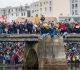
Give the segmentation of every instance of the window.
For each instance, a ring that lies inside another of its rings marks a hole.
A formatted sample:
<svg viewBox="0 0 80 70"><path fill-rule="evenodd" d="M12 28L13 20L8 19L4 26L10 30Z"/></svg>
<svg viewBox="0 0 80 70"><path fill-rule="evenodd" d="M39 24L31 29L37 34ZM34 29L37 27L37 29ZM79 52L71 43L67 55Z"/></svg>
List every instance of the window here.
<svg viewBox="0 0 80 70"><path fill-rule="evenodd" d="M21 13L21 16L23 16L23 13Z"/></svg>
<svg viewBox="0 0 80 70"><path fill-rule="evenodd" d="M78 6L78 4L75 4L75 8L79 7Z"/></svg>
<svg viewBox="0 0 80 70"><path fill-rule="evenodd" d="M8 13L10 13L10 9L9 8Z"/></svg>
<svg viewBox="0 0 80 70"><path fill-rule="evenodd" d="M27 11L27 17L30 17L31 15L30 11Z"/></svg>
<svg viewBox="0 0 80 70"><path fill-rule="evenodd" d="M34 10L32 10L32 13L34 13Z"/></svg>
<svg viewBox="0 0 80 70"><path fill-rule="evenodd" d="M42 11L42 8L40 8L40 11Z"/></svg>
<svg viewBox="0 0 80 70"><path fill-rule="evenodd" d="M39 4L35 5L38 6L38 5Z"/></svg>
<svg viewBox="0 0 80 70"><path fill-rule="evenodd" d="M74 4L72 4L72 9L74 9Z"/></svg>
<svg viewBox="0 0 80 70"><path fill-rule="evenodd" d="M17 17L17 14L16 15Z"/></svg>
<svg viewBox="0 0 80 70"><path fill-rule="evenodd" d="M42 3L40 3L40 6L42 6Z"/></svg>
<svg viewBox="0 0 80 70"><path fill-rule="evenodd" d="M48 2L45 3L48 4Z"/></svg>
<svg viewBox="0 0 80 70"><path fill-rule="evenodd" d="M17 9L16 7L16 11L17 13Z"/></svg>
<svg viewBox="0 0 80 70"><path fill-rule="evenodd" d="M78 11L76 9L75 11L75 15L78 15Z"/></svg>
<svg viewBox="0 0 80 70"><path fill-rule="evenodd" d="M47 8L45 6L45 11L47 11Z"/></svg>
<svg viewBox="0 0 80 70"><path fill-rule="evenodd" d="M50 13L52 9L50 6Z"/></svg>
<svg viewBox="0 0 80 70"><path fill-rule="evenodd" d="M50 4L51 6L51 2L50 0Z"/></svg>
<svg viewBox="0 0 80 70"><path fill-rule="evenodd" d="M75 0L75 2L78 2L78 0Z"/></svg>
<svg viewBox="0 0 80 70"><path fill-rule="evenodd" d="M24 15L25 17L25 13L24 11Z"/></svg>
<svg viewBox="0 0 80 70"><path fill-rule="evenodd" d="M21 12L23 10L21 6Z"/></svg>
<svg viewBox="0 0 80 70"><path fill-rule="evenodd" d="M44 3L45 5L45 2Z"/></svg>
<svg viewBox="0 0 80 70"><path fill-rule="evenodd" d="M6 10L3 10L5 16L6 13Z"/></svg>
<svg viewBox="0 0 80 70"><path fill-rule="evenodd" d="M74 15L74 11L72 11L72 15Z"/></svg>
<svg viewBox="0 0 80 70"><path fill-rule="evenodd" d="M25 6L26 9L31 7L29 7L29 6Z"/></svg>
<svg viewBox="0 0 80 70"><path fill-rule="evenodd" d="M17 12L16 15L17 16L18 16Z"/></svg>
<svg viewBox="0 0 80 70"><path fill-rule="evenodd" d="M19 10L20 12L20 7Z"/></svg>
<svg viewBox="0 0 80 70"><path fill-rule="evenodd" d="M12 15L13 17L13 12Z"/></svg>
<svg viewBox="0 0 80 70"><path fill-rule="evenodd" d="M74 3L74 0L72 0L72 3Z"/></svg>
<svg viewBox="0 0 80 70"><path fill-rule="evenodd" d="M13 13L13 8L12 11Z"/></svg>

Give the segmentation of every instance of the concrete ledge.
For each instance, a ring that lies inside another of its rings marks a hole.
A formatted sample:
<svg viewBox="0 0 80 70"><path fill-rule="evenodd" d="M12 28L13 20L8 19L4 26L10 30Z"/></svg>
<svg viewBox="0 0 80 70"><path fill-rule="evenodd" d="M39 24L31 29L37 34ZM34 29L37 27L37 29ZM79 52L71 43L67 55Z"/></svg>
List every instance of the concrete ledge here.
<svg viewBox="0 0 80 70"><path fill-rule="evenodd" d="M37 41L35 42L39 41L39 39L40 35L36 34L18 34L20 35L16 34L9 34L5 35L0 35L0 41L4 41L4 42L8 41L6 42L11 41L20 41L18 42L23 41L29 41L33 42Z"/></svg>

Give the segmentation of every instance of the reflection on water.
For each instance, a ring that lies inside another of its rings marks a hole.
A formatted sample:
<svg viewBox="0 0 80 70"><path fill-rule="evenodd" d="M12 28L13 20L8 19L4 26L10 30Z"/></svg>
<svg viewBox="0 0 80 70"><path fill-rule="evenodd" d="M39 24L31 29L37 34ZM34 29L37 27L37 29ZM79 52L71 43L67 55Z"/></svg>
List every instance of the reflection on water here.
<svg viewBox="0 0 80 70"><path fill-rule="evenodd" d="M80 64L70 64L72 63L68 64L68 70L80 70Z"/></svg>
<svg viewBox="0 0 80 70"><path fill-rule="evenodd" d="M21 66L11 65L9 66L2 66L1 65L0 70L22 70L22 67Z"/></svg>

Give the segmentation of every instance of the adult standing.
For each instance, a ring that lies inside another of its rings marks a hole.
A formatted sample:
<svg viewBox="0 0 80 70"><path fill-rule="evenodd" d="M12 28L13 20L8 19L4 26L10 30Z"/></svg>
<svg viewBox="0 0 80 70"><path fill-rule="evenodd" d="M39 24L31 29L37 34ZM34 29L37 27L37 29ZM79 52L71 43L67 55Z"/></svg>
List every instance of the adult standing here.
<svg viewBox="0 0 80 70"><path fill-rule="evenodd" d="M15 64L14 57L14 55L12 55L10 59L11 64Z"/></svg>
<svg viewBox="0 0 80 70"><path fill-rule="evenodd" d="M34 19L34 22L37 26L39 24L40 20L40 19L38 15L37 13Z"/></svg>
<svg viewBox="0 0 80 70"><path fill-rule="evenodd" d="M17 33L17 25L15 21L13 23L13 33Z"/></svg>
<svg viewBox="0 0 80 70"><path fill-rule="evenodd" d="M40 19L37 13L34 19L34 25L38 27L35 28L35 32L38 33L39 30L38 29L40 21Z"/></svg>
<svg viewBox="0 0 80 70"><path fill-rule="evenodd" d="M29 21L26 19L24 23L24 30L26 34L28 32L27 27L27 25Z"/></svg>
<svg viewBox="0 0 80 70"><path fill-rule="evenodd" d="M40 18L41 22L42 24L45 20L45 18L42 14L41 16L41 20Z"/></svg>
<svg viewBox="0 0 80 70"><path fill-rule="evenodd" d="M8 33L8 24L5 20L5 29L7 35Z"/></svg>
<svg viewBox="0 0 80 70"><path fill-rule="evenodd" d="M19 25L19 33L22 34L24 30L24 24L21 22Z"/></svg>
<svg viewBox="0 0 80 70"><path fill-rule="evenodd" d="M33 24L34 23L31 22L27 23L27 27L28 33L32 33L33 31Z"/></svg>

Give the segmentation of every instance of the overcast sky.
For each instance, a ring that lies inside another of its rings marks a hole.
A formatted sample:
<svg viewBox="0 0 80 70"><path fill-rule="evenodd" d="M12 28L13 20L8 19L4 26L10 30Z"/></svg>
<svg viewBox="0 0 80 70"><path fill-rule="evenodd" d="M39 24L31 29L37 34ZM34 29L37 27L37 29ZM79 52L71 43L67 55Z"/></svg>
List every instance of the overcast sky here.
<svg viewBox="0 0 80 70"><path fill-rule="evenodd" d="M16 6L23 5L27 3L29 4L33 2L37 1L39 0L0 0L0 8L3 8L9 6L14 6L12 7Z"/></svg>

